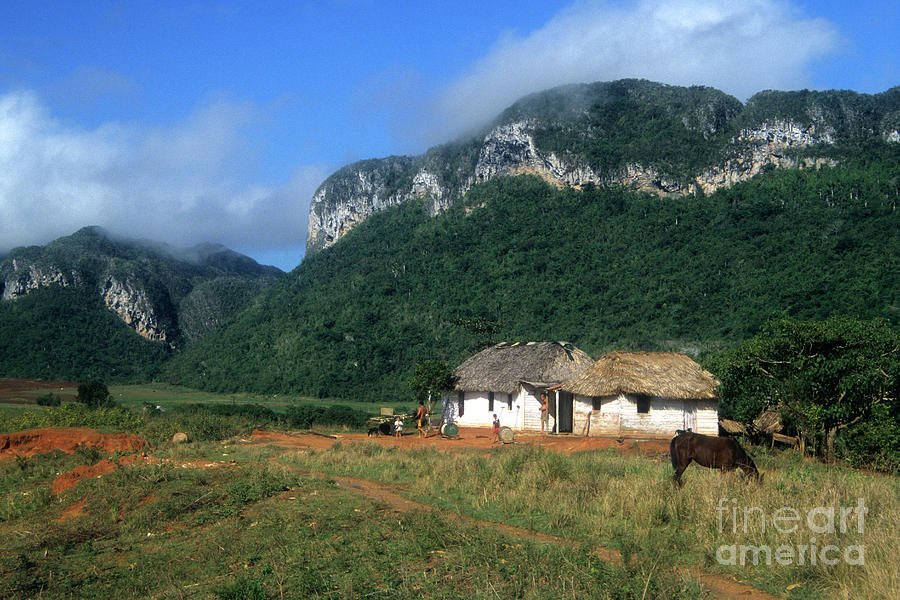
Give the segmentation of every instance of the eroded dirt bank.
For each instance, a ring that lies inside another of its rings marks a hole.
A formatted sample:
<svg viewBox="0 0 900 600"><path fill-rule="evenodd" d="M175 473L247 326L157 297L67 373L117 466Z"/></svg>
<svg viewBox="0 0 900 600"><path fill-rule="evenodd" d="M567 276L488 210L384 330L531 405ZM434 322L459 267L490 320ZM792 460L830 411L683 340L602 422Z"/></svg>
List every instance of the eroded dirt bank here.
<svg viewBox="0 0 900 600"><path fill-rule="evenodd" d="M70 454L74 453L79 445L92 446L109 453L114 452L129 452L139 450L147 445L146 441L135 435L118 433L104 434L89 428L43 428L12 433L0 434L0 460L17 456L27 456L59 450Z"/></svg>

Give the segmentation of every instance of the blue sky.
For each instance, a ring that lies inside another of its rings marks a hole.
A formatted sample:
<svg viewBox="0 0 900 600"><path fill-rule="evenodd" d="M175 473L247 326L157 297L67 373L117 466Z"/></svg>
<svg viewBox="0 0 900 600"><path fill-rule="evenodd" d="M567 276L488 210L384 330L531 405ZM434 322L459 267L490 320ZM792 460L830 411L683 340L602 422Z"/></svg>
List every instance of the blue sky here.
<svg viewBox="0 0 900 600"><path fill-rule="evenodd" d="M674 84L715 86L744 100L761 89L849 89L873 94L900 84L900 12L895 1L744 0L740 2L686 0L426 2L343 0L308 2L96 2L88 0L45 2L6 0L0 4L0 253L19 245L42 244L86 225L100 225L118 233L186 246L205 241L219 242L288 271L302 260L309 200L319 183L336 168L359 159L420 152L481 125L521 95L561 84L638 77Z"/></svg>

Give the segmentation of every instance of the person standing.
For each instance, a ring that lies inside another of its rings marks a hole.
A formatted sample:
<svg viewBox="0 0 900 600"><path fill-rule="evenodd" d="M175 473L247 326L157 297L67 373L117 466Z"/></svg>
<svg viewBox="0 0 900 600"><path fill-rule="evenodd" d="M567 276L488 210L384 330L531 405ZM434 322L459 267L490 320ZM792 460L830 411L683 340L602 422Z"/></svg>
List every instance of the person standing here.
<svg viewBox="0 0 900 600"><path fill-rule="evenodd" d="M549 401L547 392L543 391L540 396L540 401L541 403L540 407L541 415L541 432L544 433L546 428L547 433L549 433Z"/></svg>
<svg viewBox="0 0 900 600"><path fill-rule="evenodd" d="M399 415L395 418L394 427L395 438L401 438L402 436L403 423Z"/></svg>
<svg viewBox="0 0 900 600"><path fill-rule="evenodd" d="M500 422L499 418L497 414L493 414L492 433L492 439L493 443L499 443L499 438Z"/></svg>
<svg viewBox="0 0 900 600"><path fill-rule="evenodd" d="M425 437L426 435L423 425L424 425L428 416L428 413L424 405L424 402L420 400L418 408L415 417L417 421L417 427L418 433L420 437Z"/></svg>

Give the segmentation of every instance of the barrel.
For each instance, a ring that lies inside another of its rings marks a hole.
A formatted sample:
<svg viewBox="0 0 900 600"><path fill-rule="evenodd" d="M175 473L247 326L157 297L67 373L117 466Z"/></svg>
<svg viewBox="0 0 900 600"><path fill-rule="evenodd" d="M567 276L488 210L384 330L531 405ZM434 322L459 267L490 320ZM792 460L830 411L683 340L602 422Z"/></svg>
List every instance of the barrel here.
<svg viewBox="0 0 900 600"><path fill-rule="evenodd" d="M443 424L440 431L442 436L450 437L454 437L458 436L459 430L457 425L453 422L449 422Z"/></svg>
<svg viewBox="0 0 900 600"><path fill-rule="evenodd" d="M503 443L507 444L509 443L513 443L514 439L514 434L512 428L507 426L502 426L499 430L499 440Z"/></svg>

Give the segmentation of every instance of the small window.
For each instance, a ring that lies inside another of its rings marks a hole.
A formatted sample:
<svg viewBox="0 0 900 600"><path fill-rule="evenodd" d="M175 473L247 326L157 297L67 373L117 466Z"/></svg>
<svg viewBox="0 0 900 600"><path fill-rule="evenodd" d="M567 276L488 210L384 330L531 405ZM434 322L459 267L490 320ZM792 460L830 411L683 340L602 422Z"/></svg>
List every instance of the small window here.
<svg viewBox="0 0 900 600"><path fill-rule="evenodd" d="M494 409L494 405L495 395L493 391L489 392L489 396L488 411L493 413Z"/></svg>
<svg viewBox="0 0 900 600"><path fill-rule="evenodd" d="M509 392L507 400L508 409L512 411L513 403L513 394Z"/></svg>
<svg viewBox="0 0 900 600"><path fill-rule="evenodd" d="M650 396L637 396L637 412L640 414L644 414L649 413L650 409Z"/></svg>
<svg viewBox="0 0 900 600"><path fill-rule="evenodd" d="M460 390L458 393L458 399L457 397L458 405L458 416L461 417L464 415L464 406L465 392Z"/></svg>
<svg viewBox="0 0 900 600"><path fill-rule="evenodd" d="M596 411L600 411L602 407L602 400L600 397L594 396L596 397L592 397L592 409Z"/></svg>

